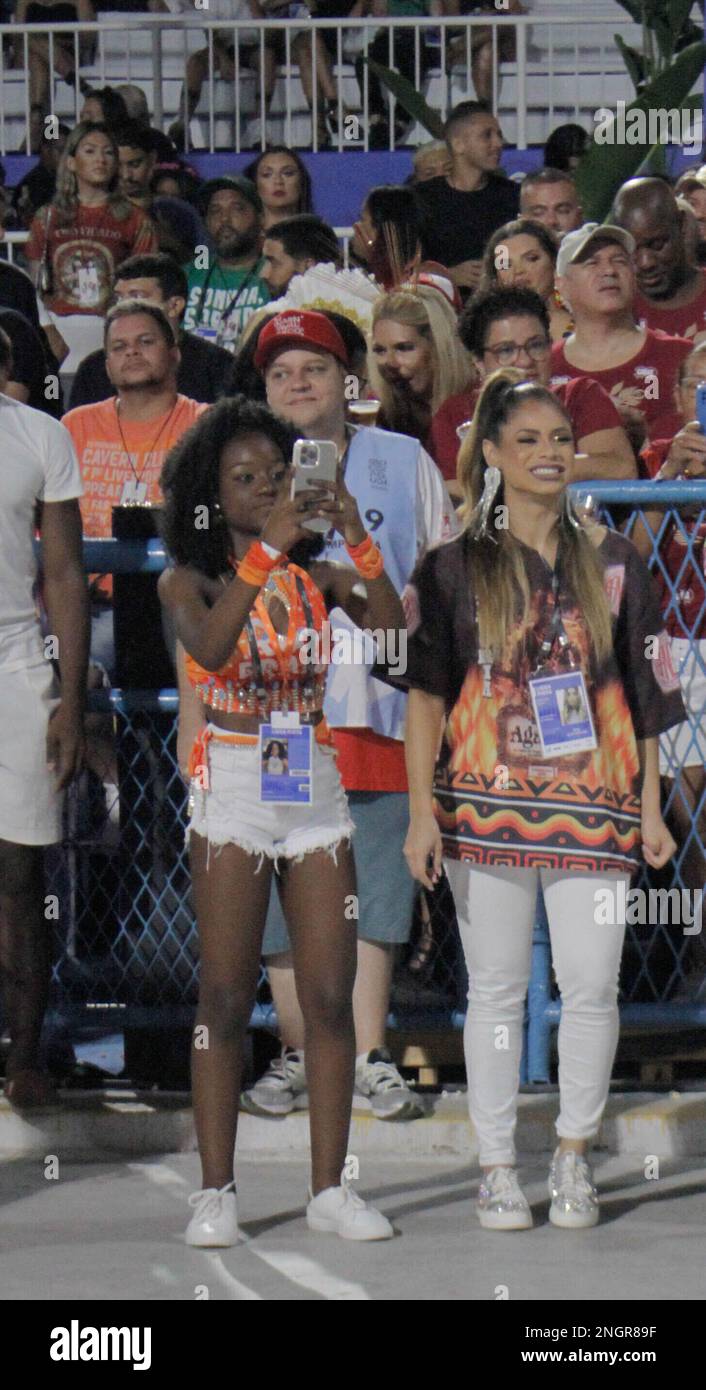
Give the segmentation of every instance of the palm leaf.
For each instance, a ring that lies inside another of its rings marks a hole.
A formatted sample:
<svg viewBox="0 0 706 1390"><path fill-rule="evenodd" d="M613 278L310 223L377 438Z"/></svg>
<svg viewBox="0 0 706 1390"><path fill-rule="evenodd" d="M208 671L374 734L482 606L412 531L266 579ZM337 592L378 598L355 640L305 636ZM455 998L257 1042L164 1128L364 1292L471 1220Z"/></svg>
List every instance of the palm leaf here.
<svg viewBox="0 0 706 1390"><path fill-rule="evenodd" d="M623 182L635 176L636 171L649 153L648 141L641 145L597 144L594 140L584 155L576 171L576 180L587 220L602 221L608 214L617 191ZM639 97L626 106L626 119L632 110L642 110L648 117L650 109L668 110L685 108L692 88L701 75L706 59L706 44L700 41L691 45L680 53L668 69L641 91Z"/></svg>
<svg viewBox="0 0 706 1390"><path fill-rule="evenodd" d="M643 55L632 47L628 46L620 35L616 34L614 40L622 55L630 77L637 93L645 77L645 67Z"/></svg>
<svg viewBox="0 0 706 1390"><path fill-rule="evenodd" d="M420 123L434 139L444 140L444 124L437 111L429 106L420 92L406 79L396 72L365 56L362 60L392 94L409 116Z"/></svg>

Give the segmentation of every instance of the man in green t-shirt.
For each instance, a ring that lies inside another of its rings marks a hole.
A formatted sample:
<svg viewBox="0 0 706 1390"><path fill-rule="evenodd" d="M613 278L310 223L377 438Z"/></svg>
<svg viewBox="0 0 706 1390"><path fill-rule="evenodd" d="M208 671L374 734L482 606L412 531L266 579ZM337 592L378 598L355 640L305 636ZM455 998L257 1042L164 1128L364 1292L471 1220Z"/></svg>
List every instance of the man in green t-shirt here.
<svg viewBox="0 0 706 1390"><path fill-rule="evenodd" d="M262 204L253 184L243 177L224 176L207 181L200 191L199 205L214 251L206 247L197 248L193 260L184 266L188 282L188 297L183 326L186 330L234 352L248 318L259 308L269 302L270 294L261 274L263 263L260 254Z"/></svg>

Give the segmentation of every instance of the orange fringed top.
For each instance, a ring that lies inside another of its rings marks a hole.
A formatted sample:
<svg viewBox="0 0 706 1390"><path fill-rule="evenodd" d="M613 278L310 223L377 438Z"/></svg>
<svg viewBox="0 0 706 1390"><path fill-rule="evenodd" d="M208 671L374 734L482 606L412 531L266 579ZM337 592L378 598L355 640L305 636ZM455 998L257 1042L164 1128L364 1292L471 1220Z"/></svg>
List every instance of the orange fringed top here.
<svg viewBox="0 0 706 1390"><path fill-rule="evenodd" d="M214 711L256 714L264 723L274 711L288 710L305 716L322 710L329 647L321 639L327 612L323 596L307 572L291 562L284 567L273 570L257 598L230 658L218 672L208 672L187 654L186 672L198 698ZM280 601L288 614L287 634L277 634L271 620L267 605L275 598Z"/></svg>

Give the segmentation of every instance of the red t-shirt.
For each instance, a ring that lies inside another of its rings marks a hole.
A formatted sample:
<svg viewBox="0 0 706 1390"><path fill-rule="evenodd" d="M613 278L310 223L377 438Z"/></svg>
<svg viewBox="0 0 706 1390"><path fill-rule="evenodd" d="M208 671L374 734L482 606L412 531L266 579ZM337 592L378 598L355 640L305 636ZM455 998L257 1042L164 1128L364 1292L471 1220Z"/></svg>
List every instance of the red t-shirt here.
<svg viewBox="0 0 706 1390"><path fill-rule="evenodd" d="M706 640L706 520L699 525L697 518L683 516L679 523L672 521L660 545L660 557L672 583L671 588L661 570L656 575L666 627L670 637ZM654 477L667 457L672 439L659 439L647 446L641 453L641 462L648 477ZM666 612L674 588L676 590L677 608ZM692 539L693 559L689 558L687 550L687 536Z"/></svg>
<svg viewBox="0 0 706 1390"><path fill-rule="evenodd" d="M51 268L51 292L43 297L47 307L58 315L88 314L104 315L109 306L116 269L129 255L150 254L158 249L156 233L150 220L142 209L133 206L125 219L118 218L109 203L94 207L79 204L71 221L64 224L53 204L40 210L32 221L24 250L28 261L42 261L46 256Z"/></svg>
<svg viewBox="0 0 706 1390"><path fill-rule="evenodd" d="M338 754L337 764L344 788L349 791L386 792L406 792L408 788L403 742L382 736L366 728L336 728L331 731Z"/></svg>
<svg viewBox="0 0 706 1390"><path fill-rule="evenodd" d="M622 420L617 409L602 386L590 377L578 377L551 388L569 413L575 440L578 444L589 435L602 430L622 427ZM456 475L456 461L460 442L456 434L456 427L473 417L480 387L448 398L434 416L430 433L430 452L445 479L454 479Z"/></svg>
<svg viewBox="0 0 706 1390"><path fill-rule="evenodd" d="M637 322L642 326L661 331L668 335L689 339L693 346L706 339L706 272L701 272L703 280L701 291L696 298L689 303L675 308L665 308L660 306L659 302L649 299L638 292L634 304L634 311Z"/></svg>
<svg viewBox="0 0 706 1390"><path fill-rule="evenodd" d="M563 342L554 345L551 357L551 388L578 377L592 377L605 389L617 405L620 401L641 411L646 421L648 439L672 437L680 427L680 421L673 404L674 391L681 362L693 349L693 344L684 338L667 336L648 327L643 346L634 356L618 366L604 370L593 369L589 372L575 366L567 361Z"/></svg>

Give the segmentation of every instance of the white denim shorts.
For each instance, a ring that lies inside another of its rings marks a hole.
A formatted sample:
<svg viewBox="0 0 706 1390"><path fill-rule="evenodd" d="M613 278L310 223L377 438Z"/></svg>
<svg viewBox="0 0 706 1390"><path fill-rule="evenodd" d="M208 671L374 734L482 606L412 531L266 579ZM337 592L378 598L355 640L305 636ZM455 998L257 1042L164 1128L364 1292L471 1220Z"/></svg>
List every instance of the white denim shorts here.
<svg viewBox="0 0 706 1390"><path fill-rule="evenodd" d="M249 853L274 860L276 869L279 859L296 860L313 851L327 849L334 858L336 849L343 839L350 842L354 826L349 814L347 801L337 768L335 750L313 741L312 770L312 802L308 806L260 802L260 761L258 740L243 744L232 744L218 737L223 731L210 724L212 736L208 744L208 790L192 779L190 793L190 817L187 829L187 843L192 832L208 840L209 850L235 843Z"/></svg>
<svg viewBox="0 0 706 1390"><path fill-rule="evenodd" d="M675 778L682 767L706 766L706 640L691 641L680 638L670 638L673 665L680 678L682 695L688 716L687 720L667 731L660 738L660 774Z"/></svg>
<svg viewBox="0 0 706 1390"><path fill-rule="evenodd" d="M51 662L43 660L39 664L10 671L0 670L0 839L16 844L44 846L61 840L63 795L56 791L54 777L47 765L46 741L49 719L59 703L58 689Z"/></svg>

